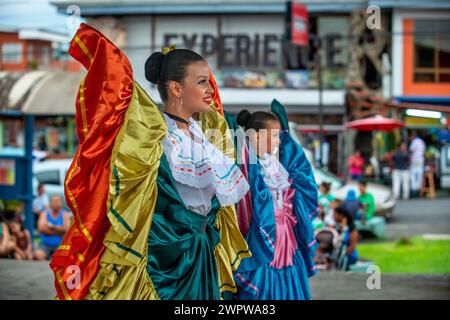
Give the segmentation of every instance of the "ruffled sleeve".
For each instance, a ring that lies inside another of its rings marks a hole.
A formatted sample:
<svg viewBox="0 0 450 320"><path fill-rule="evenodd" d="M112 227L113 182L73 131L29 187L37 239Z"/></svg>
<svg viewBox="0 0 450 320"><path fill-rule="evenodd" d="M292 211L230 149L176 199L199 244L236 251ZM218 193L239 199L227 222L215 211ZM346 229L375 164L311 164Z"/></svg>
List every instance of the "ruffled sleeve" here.
<svg viewBox="0 0 450 320"><path fill-rule="evenodd" d="M74 216L74 222L65 236L61 245L54 254L50 265L55 275L55 285L58 299L154 299L158 298L152 282L146 271L147 252L147 238L152 220L157 193L156 179L162 153L161 141L166 133L167 127L157 107L140 86L134 81L131 65L123 53L98 31L82 23L70 45L70 54L89 70L80 85L76 106L76 121L80 144L65 181L65 196Z"/></svg>
<svg viewBox="0 0 450 320"><path fill-rule="evenodd" d="M294 141L289 132L287 117L284 108L277 100L272 101L272 110L280 119L283 131L280 135L281 144L280 145L280 161L289 173L290 178L293 180L292 187L296 190L293 202L295 214L298 222L295 228L297 241L301 252L307 267L309 276L314 275L316 271L314 265L313 258L317 245L314 234L312 222L319 212L318 203L318 187L316 183L311 165L306 157L302 147Z"/></svg>
<svg viewBox="0 0 450 320"><path fill-rule="evenodd" d="M236 285L233 276L233 272L237 270L243 259L251 256L249 248L238 227L235 206L220 207L216 219L216 226L220 231L220 241L215 250L215 254L219 277L219 286L222 296L225 291L236 293ZM200 115L200 121L202 125L202 129L209 141L229 158L235 160L235 151L227 123L224 117L217 111L216 107L212 106L209 112Z"/></svg>
<svg viewBox="0 0 450 320"><path fill-rule="evenodd" d="M146 269L147 261L147 240L151 225L157 196L157 187L156 182L160 160L163 151L161 141L165 134L167 129L165 122L157 107L140 86L136 84L132 102L127 112L124 124L116 140L111 159L111 171L108 202L108 216L111 226L103 241L106 249L100 261L100 269L96 278L91 285L87 299L158 299L156 291Z"/></svg>

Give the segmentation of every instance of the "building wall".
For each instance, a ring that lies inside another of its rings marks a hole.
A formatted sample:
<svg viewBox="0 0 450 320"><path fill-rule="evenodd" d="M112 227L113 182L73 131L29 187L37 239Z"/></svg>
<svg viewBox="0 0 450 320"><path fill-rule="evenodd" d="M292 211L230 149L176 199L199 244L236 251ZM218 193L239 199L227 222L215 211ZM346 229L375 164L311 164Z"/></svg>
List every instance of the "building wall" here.
<svg viewBox="0 0 450 320"><path fill-rule="evenodd" d="M36 66L47 66L51 64L52 60L52 49L50 41L34 40L23 40L19 38L18 33L12 32L0 32L0 70L7 71L24 71L34 66L30 65L36 62ZM20 59L14 62L9 60L13 57L17 57ZM9 46L10 50L5 50L5 46ZM15 48L11 49L11 45L18 46Z"/></svg>
<svg viewBox="0 0 450 320"><path fill-rule="evenodd" d="M392 57L393 75L393 96L429 96L450 97L450 82L438 83L415 82L413 78L413 71L415 59L414 46L414 33L421 30L414 30L414 21L422 19L431 20L447 20L450 15L450 11L424 11L400 10L396 9L393 13ZM447 33L447 37L450 37L450 34Z"/></svg>
<svg viewBox="0 0 450 320"><path fill-rule="evenodd" d="M131 61L136 79L141 83L146 83L143 67L151 52L160 50L162 46L166 45L166 36L175 35L170 40L170 45L175 45L179 48L186 48L191 40L196 36L192 49L200 53L204 53L201 45L204 35L211 35L217 39L220 35L248 35L252 41L250 50L254 50L255 35L274 34L280 37L284 34L284 15L218 15L214 16L198 15L176 16L164 15L162 16L130 16L117 18L123 26L126 32L126 44L124 50ZM281 69L282 50L281 45L275 41L270 45L275 51L271 57ZM233 59L235 55L235 38L227 39L226 45L230 50L227 60ZM218 53L204 55L213 69L218 68ZM96 25L95 18L90 18L89 23ZM261 52L263 44L263 39L259 38ZM100 26L100 31L107 31ZM209 42L206 49L210 49ZM245 59L242 57L243 64Z"/></svg>
<svg viewBox="0 0 450 320"><path fill-rule="evenodd" d="M9 32L0 32L0 70L11 71L16 71L25 70L27 66L26 49L26 41L20 40L17 33ZM16 50L20 50L21 54L21 59L16 62L10 62L3 56L8 54L7 50L4 47L10 45L17 45L17 48L11 49L10 53L16 53Z"/></svg>

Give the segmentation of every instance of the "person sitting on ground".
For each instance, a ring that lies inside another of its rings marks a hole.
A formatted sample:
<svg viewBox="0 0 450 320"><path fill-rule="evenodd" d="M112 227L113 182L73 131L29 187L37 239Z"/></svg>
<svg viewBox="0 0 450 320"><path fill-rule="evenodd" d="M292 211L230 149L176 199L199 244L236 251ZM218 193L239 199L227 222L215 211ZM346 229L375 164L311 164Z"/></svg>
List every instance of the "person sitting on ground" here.
<svg viewBox="0 0 450 320"><path fill-rule="evenodd" d="M334 219L334 210L341 205L341 200L335 198L331 201L330 205L330 209L329 213L325 218L325 222L326 226L333 228L335 227L336 223L336 222Z"/></svg>
<svg viewBox="0 0 450 320"><path fill-rule="evenodd" d="M37 188L37 196L34 198L32 207L34 215L35 215L35 227L37 227L37 223L39 216L39 214L49 208L49 200L48 196L45 191L45 188L43 184L39 184Z"/></svg>
<svg viewBox="0 0 450 320"><path fill-rule="evenodd" d="M343 203L342 202L342 207L348 211L352 216L354 220L360 220L362 215L361 211L363 208L362 203L358 200L355 189L349 189L347 193L346 197Z"/></svg>
<svg viewBox="0 0 450 320"><path fill-rule="evenodd" d="M364 224L368 221L372 219L375 213L376 206L375 205L375 201L373 196L372 193L368 192L367 189L367 183L364 181L360 181L359 184L359 188L360 194L358 198L363 207L361 218L361 222Z"/></svg>
<svg viewBox="0 0 450 320"><path fill-rule="evenodd" d="M340 206L334 210L334 218L339 226L340 231L342 238L343 243L346 248L345 254L347 259L346 270L349 270L349 267L354 264L358 261L358 253L356 249L357 244L358 240L358 232L355 227L353 219L350 213L345 209L341 206Z"/></svg>
<svg viewBox="0 0 450 320"><path fill-rule="evenodd" d="M10 258L14 250L14 245L10 232L7 222L2 218L4 217L0 217L0 258Z"/></svg>
<svg viewBox="0 0 450 320"><path fill-rule="evenodd" d="M50 198L50 208L40 213L38 221L38 230L41 234L41 242L34 255L36 260L44 260L50 258L53 253L59 246L65 234L70 227L71 217L69 213L63 210L61 196L55 195Z"/></svg>
<svg viewBox="0 0 450 320"><path fill-rule="evenodd" d="M333 220L331 214L330 208L332 201L336 199L335 198L330 192L331 187L331 183L326 182L322 182L319 187L319 193L318 202L320 210L319 214L319 218L322 220L325 225L333 224Z"/></svg>
<svg viewBox="0 0 450 320"><path fill-rule="evenodd" d="M10 223L11 230L13 238L14 246L14 258L17 260L33 260L32 243L30 232L24 228L20 217L17 217L14 221Z"/></svg>

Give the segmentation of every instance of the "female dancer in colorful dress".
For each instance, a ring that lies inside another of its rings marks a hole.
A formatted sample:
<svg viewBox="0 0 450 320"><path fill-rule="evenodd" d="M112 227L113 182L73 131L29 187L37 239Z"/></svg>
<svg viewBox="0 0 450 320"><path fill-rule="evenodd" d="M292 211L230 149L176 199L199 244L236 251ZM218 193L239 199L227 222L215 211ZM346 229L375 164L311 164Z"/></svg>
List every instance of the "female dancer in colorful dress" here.
<svg viewBox="0 0 450 320"><path fill-rule="evenodd" d="M308 278L315 273L312 259L316 246L311 220L318 214L317 187L311 167L301 147L290 136L287 118L283 106L275 100L272 104L272 112L256 112L252 114L244 110L237 116L237 123L245 128L248 142L244 144L244 151L242 170L248 177L251 193L242 200L238 207L238 215L241 229L252 253L252 257L243 261L235 274L235 279L238 286L238 298L243 299L286 300L311 299Z"/></svg>
<svg viewBox="0 0 450 320"><path fill-rule="evenodd" d="M235 287L232 271L237 269L242 258L251 256L247 245L238 229L234 205L247 193L249 186L239 168L235 165L234 149L224 148L224 139L211 140L204 135L208 129L217 129L225 137L229 135L227 124L223 116L217 91L208 64L201 56L190 50L167 48L150 56L145 65L145 77L157 86L164 105L163 113L134 80L130 63L122 52L97 31L82 23L71 44L70 53L89 70L80 86L77 103L77 126L80 142L77 153L66 178L66 197L76 219L50 263L56 278L57 299L220 299L225 292L235 292ZM200 126L192 117L194 113L199 113Z"/></svg>

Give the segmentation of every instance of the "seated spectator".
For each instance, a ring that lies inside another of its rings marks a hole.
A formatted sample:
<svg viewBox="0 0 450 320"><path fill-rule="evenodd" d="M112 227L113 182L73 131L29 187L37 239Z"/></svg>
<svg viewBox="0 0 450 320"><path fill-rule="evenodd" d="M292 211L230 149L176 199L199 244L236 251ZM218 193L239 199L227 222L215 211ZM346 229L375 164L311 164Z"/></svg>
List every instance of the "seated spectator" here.
<svg viewBox="0 0 450 320"><path fill-rule="evenodd" d="M360 220L362 215L361 211L363 207L361 203L358 199L356 195L356 191L352 189L349 189L347 193L346 198L342 204L342 207L348 211L352 216L354 220Z"/></svg>
<svg viewBox="0 0 450 320"><path fill-rule="evenodd" d="M33 212L35 215L35 227L37 227L37 222L39 218L39 214L44 211L48 209L49 205L49 199L45 191L45 188L43 184L39 184L37 188L37 196L34 198L32 208L33 208Z"/></svg>
<svg viewBox="0 0 450 320"><path fill-rule="evenodd" d="M10 224L14 245L14 258L17 260L33 260L32 243L31 237L29 231L24 228L22 222L20 218L15 218L17 219Z"/></svg>
<svg viewBox="0 0 450 320"><path fill-rule="evenodd" d="M324 221L326 226L331 227L333 228L336 224L336 222L334 219L334 210L341 205L341 201L338 199L334 198L331 202L330 205L330 209L329 214L325 217L325 221Z"/></svg>
<svg viewBox="0 0 450 320"><path fill-rule="evenodd" d="M319 187L319 193L318 202L320 210L318 218L320 218L327 226L329 221L330 223L330 216L331 212L330 210L331 202L336 199L334 197L330 192L331 187L331 183L326 182L322 182Z"/></svg>
<svg viewBox="0 0 450 320"><path fill-rule="evenodd" d="M362 205L362 210L361 221L364 225L367 221L371 220L375 213L375 201L373 195L369 192L367 190L367 185L365 181L360 181L359 184L359 188L360 194L358 198L358 199Z"/></svg>
<svg viewBox="0 0 450 320"><path fill-rule="evenodd" d="M38 221L38 230L41 234L41 242L34 255L36 260L42 260L49 259L59 246L65 234L69 228L71 221L71 217L69 213L63 210L62 201L61 197L56 195L51 197L50 202L50 208L40 213Z"/></svg>
<svg viewBox="0 0 450 320"><path fill-rule="evenodd" d="M341 206L334 210L334 218L337 224L339 224L339 228L341 232L342 240L346 248L345 254L347 259L346 270L349 270L350 266L358 261L358 253L356 249L357 244L358 240L358 232L355 227L353 219L349 212Z"/></svg>
<svg viewBox="0 0 450 320"><path fill-rule="evenodd" d="M0 258L7 258L12 257L12 255L14 251L14 243L7 223L0 216Z"/></svg>

